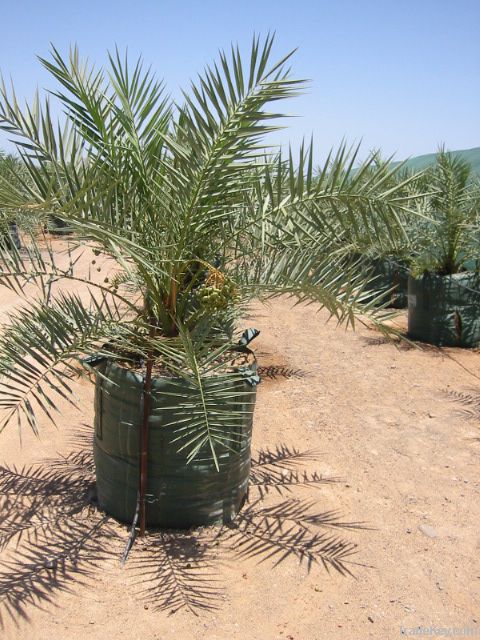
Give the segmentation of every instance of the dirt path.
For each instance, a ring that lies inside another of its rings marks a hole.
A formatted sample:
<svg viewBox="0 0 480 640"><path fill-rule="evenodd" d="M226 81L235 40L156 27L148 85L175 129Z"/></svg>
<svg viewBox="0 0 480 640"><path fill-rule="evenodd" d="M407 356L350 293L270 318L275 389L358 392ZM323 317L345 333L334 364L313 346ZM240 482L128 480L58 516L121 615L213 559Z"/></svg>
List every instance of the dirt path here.
<svg viewBox="0 0 480 640"><path fill-rule="evenodd" d="M2 638L41 640L192 638L259 640L282 639L308 640L376 638L390 640L415 627L466 628L480 633L479 493L480 425L480 356L478 352L400 349L379 339L376 333L360 326L357 333L337 328L311 306L292 309L288 300L276 300L270 308L255 309L246 324L262 329L255 345L264 380L259 388L254 431L254 473L249 505L234 529L200 531L183 536L157 535L136 549L123 570L118 561L127 535L124 527L106 522L87 505L91 493L89 428L92 423L92 389L86 381L77 384L80 410L65 406L59 430L45 423L40 441L25 432L21 448L15 426L0 435L3 497L2 515L10 518L10 525L0 525L0 540L6 531L25 530L17 547L15 535L3 551L0 578L0 608L4 623ZM12 477L12 467L49 459L55 458ZM473 404L462 404L456 394L470 395ZM307 567L310 554L325 562ZM36 495L34 515L29 508L32 498L27 489Z"/></svg>

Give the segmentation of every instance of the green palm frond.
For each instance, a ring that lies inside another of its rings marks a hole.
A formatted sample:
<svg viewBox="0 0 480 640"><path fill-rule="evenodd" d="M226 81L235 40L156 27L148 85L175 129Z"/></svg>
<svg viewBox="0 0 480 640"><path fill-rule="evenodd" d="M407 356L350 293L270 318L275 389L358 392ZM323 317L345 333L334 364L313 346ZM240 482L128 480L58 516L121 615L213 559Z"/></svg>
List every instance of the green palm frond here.
<svg viewBox="0 0 480 640"><path fill-rule="evenodd" d="M248 366L236 368L234 345L224 342L215 347L210 343L195 343L186 330L182 328L178 339L170 346L163 341L158 346L157 352L162 356L162 364L174 377L169 379L168 389L163 387L158 393L162 399L161 412L167 414L165 427L175 427L175 436L173 441L178 443L178 452L186 452L188 462L202 454L212 458L218 471L220 454L233 448L240 440L246 417L253 417L253 408L255 392L252 386L246 381L256 373Z"/></svg>
<svg viewBox="0 0 480 640"><path fill-rule="evenodd" d="M58 410L55 400L63 399L73 404L71 380L78 376L84 354L101 348L102 343L120 333L126 312L107 293L91 294L87 305L76 294L65 292L56 295L54 302L40 300L10 314L8 323L4 326L0 339L0 349L2 356L0 367L0 406L4 414L0 426L0 432L11 419L16 417L19 424L25 419L35 432L37 428L35 409L41 409L53 422L53 416Z"/></svg>

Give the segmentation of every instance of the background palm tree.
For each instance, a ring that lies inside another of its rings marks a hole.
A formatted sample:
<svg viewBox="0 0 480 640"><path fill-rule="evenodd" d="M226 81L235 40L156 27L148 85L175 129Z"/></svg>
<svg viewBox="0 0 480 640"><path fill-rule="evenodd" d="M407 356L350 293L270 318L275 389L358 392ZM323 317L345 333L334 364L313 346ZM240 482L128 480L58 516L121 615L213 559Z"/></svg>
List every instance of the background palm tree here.
<svg viewBox="0 0 480 640"><path fill-rule="evenodd" d="M426 220L417 219L417 223L412 229L412 244L416 254L414 270L418 275L426 271L443 275L449 275L477 268L480 243L480 182L472 174L470 165L460 157L441 149L436 158L436 164L422 175L423 191L428 193L426 210L427 216Z"/></svg>
<svg viewBox="0 0 480 640"><path fill-rule="evenodd" d="M436 164L421 177L425 185L425 219L419 218L410 231L414 255L408 289L409 304L408 331L410 337L439 345L473 347L480 342L479 303L480 299L478 261L480 242L480 183L473 179L470 165L458 156L441 150L437 155Z"/></svg>
<svg viewBox="0 0 480 640"><path fill-rule="evenodd" d="M21 212L17 212L10 210L5 210L0 207L0 236L2 244L9 250L13 245L20 249L20 241L18 228L18 224L28 226L29 219L22 216ZM20 189L20 175L23 179L27 178L22 162L15 156L11 154L7 154L0 150L0 175L4 181L12 181Z"/></svg>

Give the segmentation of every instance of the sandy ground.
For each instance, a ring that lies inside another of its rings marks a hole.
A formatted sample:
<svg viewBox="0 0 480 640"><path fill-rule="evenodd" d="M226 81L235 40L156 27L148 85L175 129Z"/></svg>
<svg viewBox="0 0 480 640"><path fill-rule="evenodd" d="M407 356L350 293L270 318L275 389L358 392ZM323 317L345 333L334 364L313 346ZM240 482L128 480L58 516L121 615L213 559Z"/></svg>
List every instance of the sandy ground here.
<svg viewBox="0 0 480 640"><path fill-rule="evenodd" d="M118 562L127 538L126 528L107 520L89 504L92 494L90 443L92 419L92 387L86 380L76 385L80 409L65 406L57 429L42 420L39 440L24 430L22 446L14 424L0 435L1 458L0 481L1 500L0 611L3 623L1 638L38 640L194 638L258 640L309 640L408 637L416 627L436 627L437 635L459 627L471 635L480 633L480 502L479 497L480 409L480 354L474 351L399 348L385 342L373 331L360 326L355 334L326 323L326 314L304 306L293 309L286 299L254 310L246 324L262 330L254 344L265 379L259 388L254 427L254 461L250 501L234 527L179 534L154 534L135 546L124 568ZM2 299L2 313L12 309L17 300L8 292Z"/></svg>

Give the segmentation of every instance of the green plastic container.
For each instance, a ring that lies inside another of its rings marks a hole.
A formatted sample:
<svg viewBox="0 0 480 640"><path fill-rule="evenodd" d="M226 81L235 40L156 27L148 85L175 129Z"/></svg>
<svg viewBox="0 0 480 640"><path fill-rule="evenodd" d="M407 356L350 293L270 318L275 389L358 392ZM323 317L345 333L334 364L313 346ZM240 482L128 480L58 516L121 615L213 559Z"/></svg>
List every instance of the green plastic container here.
<svg viewBox="0 0 480 640"><path fill-rule="evenodd" d="M366 286L366 291L374 291L377 293L386 292L383 298L380 302L387 302L387 306L394 308L401 309L407 307L408 283L409 268L406 262L391 257L373 259L370 264L372 281Z"/></svg>
<svg viewBox="0 0 480 640"><path fill-rule="evenodd" d="M55 235L63 236L64 235L71 235L72 229L68 226L66 222L57 216L51 215L48 219L46 229L50 234Z"/></svg>
<svg viewBox="0 0 480 640"><path fill-rule="evenodd" d="M21 249L21 243L17 224L14 222L9 224L7 228L0 230L0 242L6 249L11 250L15 247L17 249Z"/></svg>
<svg viewBox="0 0 480 640"><path fill-rule="evenodd" d="M148 466L148 478L146 516L148 527L183 528L231 521L241 508L247 496L251 459L251 435L256 389L244 380L227 381L225 390L238 414L230 433L235 438L231 449L221 449L217 455L220 471L216 470L209 448L202 450L197 458L188 464L186 452L177 452L182 443L172 442L177 435L176 425L166 426L175 419L179 424L188 413L188 408L172 409L171 393L178 393L178 384L185 385L184 393L187 397L192 391L183 380L169 378L153 378L151 410L149 419ZM135 514L139 483L139 444L142 415L143 377L134 371L107 360L96 367L100 374L96 378L94 454L99 507L120 521L131 523Z"/></svg>
<svg viewBox="0 0 480 640"><path fill-rule="evenodd" d="M480 343L480 279L478 274L471 271L447 276L427 273L420 278L409 277L408 286L408 335L413 339L441 346L474 347Z"/></svg>

